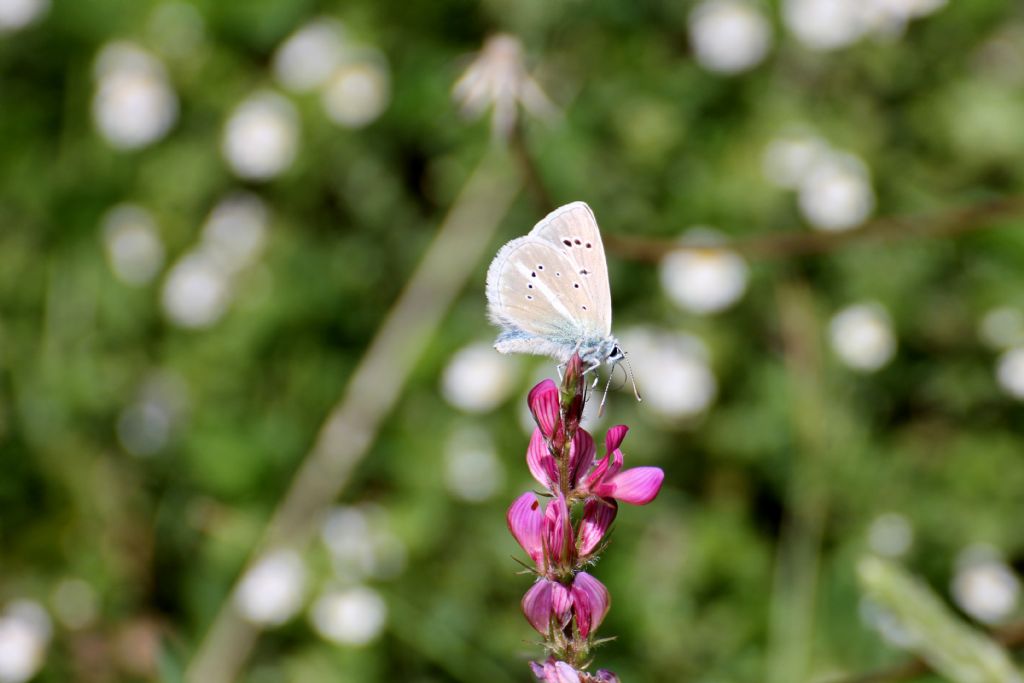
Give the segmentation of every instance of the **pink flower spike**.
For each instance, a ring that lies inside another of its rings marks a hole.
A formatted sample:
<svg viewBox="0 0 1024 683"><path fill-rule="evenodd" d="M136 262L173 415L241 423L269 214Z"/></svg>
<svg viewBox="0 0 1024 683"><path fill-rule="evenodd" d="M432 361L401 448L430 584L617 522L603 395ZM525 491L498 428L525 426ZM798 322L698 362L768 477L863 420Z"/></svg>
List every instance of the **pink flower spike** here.
<svg viewBox="0 0 1024 683"><path fill-rule="evenodd" d="M600 626L610 607L610 596L606 587L596 579L585 572L581 572L576 575L571 590L574 608L577 620L577 626L582 636L586 638Z"/></svg>
<svg viewBox="0 0 1024 683"><path fill-rule="evenodd" d="M559 391L557 385L550 379L545 379L534 387L528 394L528 405L545 438L552 439L560 422L560 414Z"/></svg>
<svg viewBox="0 0 1024 683"><path fill-rule="evenodd" d="M659 493L664 477L664 473L659 467L639 467L626 470L607 478L592 490L598 496L615 498L624 502L636 505L644 505L652 501Z"/></svg>
<svg viewBox="0 0 1024 683"><path fill-rule="evenodd" d="M596 549L614 520L617 512L617 505L615 501L592 498L586 502L578 534L577 544L579 556L587 556Z"/></svg>
<svg viewBox="0 0 1024 683"><path fill-rule="evenodd" d="M574 489L580 479L592 466L596 451L593 437L585 429L578 429L575 434L571 446L569 464L570 481L568 486Z"/></svg>
<svg viewBox="0 0 1024 683"><path fill-rule="evenodd" d="M542 432L539 428L535 428L531 437L527 452L527 462L529 470L536 480L545 488L554 489L558 478L557 473L557 466L550 452Z"/></svg>
<svg viewBox="0 0 1024 683"><path fill-rule="evenodd" d="M553 565L560 566L571 565L573 561L572 554L572 533L570 516L565 498L560 495L549 503L544 516L542 528L542 535L548 560Z"/></svg>
<svg viewBox="0 0 1024 683"><path fill-rule="evenodd" d="M535 494L531 492L526 492L516 499L507 511L507 523L510 531L516 540L533 560L539 569L543 568L543 551L542 530L544 517L540 510L540 504Z"/></svg>
<svg viewBox="0 0 1024 683"><path fill-rule="evenodd" d="M553 582L546 579L540 579L530 588L524 596L521 604L523 612L530 624L540 633L546 636L550 630L552 610L552 594Z"/></svg>

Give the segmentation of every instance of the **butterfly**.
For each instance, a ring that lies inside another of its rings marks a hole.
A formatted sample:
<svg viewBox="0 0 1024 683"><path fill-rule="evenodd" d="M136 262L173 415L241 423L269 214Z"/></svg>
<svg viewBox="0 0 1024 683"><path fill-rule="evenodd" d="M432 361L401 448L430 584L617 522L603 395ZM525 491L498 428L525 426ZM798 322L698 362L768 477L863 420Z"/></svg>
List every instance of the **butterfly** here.
<svg viewBox="0 0 1024 683"><path fill-rule="evenodd" d="M585 373L597 369L603 362L614 366L626 358L618 341L611 333L612 312L608 270L598 224L590 207L581 200L557 208L535 225L528 235L510 241L500 249L488 269L486 287L489 319L501 329L494 346L500 353L521 353L548 356L558 361L560 370L576 352L585 365Z"/></svg>

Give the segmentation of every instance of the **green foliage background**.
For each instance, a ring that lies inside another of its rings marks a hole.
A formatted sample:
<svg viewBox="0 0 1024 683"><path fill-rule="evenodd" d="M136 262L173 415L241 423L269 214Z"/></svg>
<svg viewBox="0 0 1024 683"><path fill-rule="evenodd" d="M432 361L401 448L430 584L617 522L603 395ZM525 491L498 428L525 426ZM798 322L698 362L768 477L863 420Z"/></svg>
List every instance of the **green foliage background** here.
<svg viewBox="0 0 1024 683"><path fill-rule="evenodd" d="M57 628L39 681L156 679L156 666L129 667L119 653L127 633L159 638L167 672L185 661L201 640L323 420L469 173L492 144L487 122L463 122L449 93L469 54L495 29L520 35L538 79L565 113L553 124L526 123L528 143L556 201L588 200L607 234L673 238L693 224L709 224L734 237L806 230L792 196L764 180L760 161L766 144L793 122L804 122L869 164L879 215L933 213L1020 192L1024 183L1024 17L1018 4L991 0L955 1L893 41L868 40L832 53L809 52L790 36L770 3L776 41L764 64L743 75L722 78L699 67L687 43L688 1L429 1L197 0L205 31L199 48L164 61L181 103L180 119L165 140L138 152L113 151L95 131L90 116L93 59L105 41L128 38L158 53L176 40L172 26L154 25L149 0L57 1L41 23L0 40L0 601L27 596L48 604L60 579L82 577L99 594L99 619L84 629ZM621 392L612 397L612 419L631 424L628 460L665 468L666 486L654 505L621 510L613 543L595 572L614 596L597 661L630 681L761 682L781 646L771 624L780 536L808 500L825 503L804 676L868 669L901 657L859 618L855 566L875 516L895 510L912 521L916 542L905 562L946 595L958 552L970 543L991 542L1019 567L1024 561L1021 407L995 383L996 354L978 342L979 320L992 305L1024 305L1024 222L1009 219L958 238L860 244L822 255L754 261L748 293L735 308L708 319L681 313L661 293L656 266L609 255L617 325L639 324L690 331L707 342L721 391L704 420L666 425ZM399 403L338 503L382 505L407 550L407 567L398 578L373 582L389 606L387 630L368 647L344 647L325 642L302 617L262 635L244 681L525 681L525 657L539 654L517 604L529 580L517 574L503 510L529 483L518 416L532 372L502 408L482 416L464 416L439 398L439 376L456 349L493 334L484 320L484 261L433 339ZM219 155L221 129L232 107L256 88L275 87L267 64L277 44L304 22L323 13L340 18L354 36L383 50L391 66L392 102L378 122L357 131L332 126L314 96L290 96L302 115L300 155L281 178L249 186L272 208L272 228L262 264L225 318L206 331L183 330L168 322L160 305L160 282L133 290L116 280L105 261L99 220L111 205L130 200L154 212L171 261L192 245L209 210L226 193L242 186ZM900 350L889 367L866 377L845 369L824 346L828 317L861 298L881 300L892 314ZM181 378L189 407L162 453L139 459L121 448L115 425L145 379L159 370ZM504 489L480 505L455 501L444 486L444 448L454 428L478 424L495 439L506 469ZM812 315L810 346L822 345L823 362L804 387L786 366L779 305L795 291ZM540 212L525 193L517 200L494 245L528 231ZM312 590L330 579L325 550L318 544L308 552ZM987 58L986 44L1006 35L1002 61Z"/></svg>

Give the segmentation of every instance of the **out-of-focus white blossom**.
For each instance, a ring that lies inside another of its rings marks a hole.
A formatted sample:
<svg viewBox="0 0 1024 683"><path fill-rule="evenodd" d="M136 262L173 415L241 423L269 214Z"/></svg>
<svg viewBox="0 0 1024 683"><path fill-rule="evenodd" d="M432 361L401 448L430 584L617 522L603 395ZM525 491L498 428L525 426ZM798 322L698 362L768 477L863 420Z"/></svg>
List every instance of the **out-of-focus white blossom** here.
<svg viewBox="0 0 1024 683"><path fill-rule="evenodd" d="M334 572L338 579L346 582L361 581L368 578L387 579L394 578L404 569L406 556L405 544L392 532L385 510L371 505L339 506L332 509L326 517L321 528L321 538L331 555Z"/></svg>
<svg viewBox="0 0 1024 683"><path fill-rule="evenodd" d="M290 167L296 155L299 141L299 118L294 106L286 99L273 91L264 90L253 94L237 106L231 115L225 128L221 147L223 155L233 170L239 177L251 180L266 180L274 177Z"/></svg>
<svg viewBox="0 0 1024 683"><path fill-rule="evenodd" d="M848 306L835 314L830 322L829 331L832 348L841 361L852 369L863 372L873 372L887 364L893 357L897 344L888 312L881 304L874 302L865 302Z"/></svg>
<svg viewBox="0 0 1024 683"><path fill-rule="evenodd" d="M762 62L771 45L771 25L761 10L746 0L705 0L691 10L689 17L689 33L697 61L708 70L726 74L736 74L750 69Z"/></svg>
<svg viewBox="0 0 1024 683"><path fill-rule="evenodd" d="M132 204L120 204L109 210L102 218L102 232L108 262L116 277L126 284L137 286L150 282L158 273L164 262L164 247L155 222L151 214L143 208Z"/></svg>
<svg viewBox="0 0 1024 683"><path fill-rule="evenodd" d="M377 119L387 107L390 99L390 81L387 63L382 55L362 49L358 58L354 57L338 67L324 86L321 99L326 114L335 123L346 128L359 128L367 125Z"/></svg>
<svg viewBox="0 0 1024 683"><path fill-rule="evenodd" d="M946 0L784 0L782 7L783 22L804 46L814 50L828 51L846 47L869 35L885 38L901 35L909 21L934 12L946 4Z"/></svg>
<svg viewBox="0 0 1024 683"><path fill-rule="evenodd" d="M341 645L358 646L367 644L373 640L382 632L387 620L387 606L380 594L371 588L363 586L358 586L347 589L333 590L325 593L316 600L310 611L310 620L317 633L327 640Z"/></svg>
<svg viewBox="0 0 1024 683"><path fill-rule="evenodd" d="M163 285L162 302L165 313L172 322L182 327L195 329L208 327L216 322L226 311L232 296L229 273L213 256L200 250L188 253L177 261L171 269Z"/></svg>
<svg viewBox="0 0 1024 683"><path fill-rule="evenodd" d="M871 214L875 205L875 199L866 165L858 158L850 154L832 151L812 166L799 188L798 201L801 212L811 226L823 231L844 231L858 226Z"/></svg>
<svg viewBox="0 0 1024 683"><path fill-rule="evenodd" d="M772 140L765 150L762 160L763 174L768 181L781 188L795 190L803 184L816 164L830 152L828 144L821 137L802 129L795 129Z"/></svg>
<svg viewBox="0 0 1024 683"><path fill-rule="evenodd" d="M718 234L705 228L696 228L685 234L680 243L689 247L671 252L662 259L660 266L660 277L662 285L670 299L684 310L700 314L706 314L719 312L731 306L741 298L746 289L748 274L746 262L735 252L713 246L722 240Z"/></svg>
<svg viewBox="0 0 1024 683"><path fill-rule="evenodd" d="M211 212L202 230L203 250L209 252L230 271L234 272L250 265L259 257L265 245L268 229L269 211L263 200L254 194L239 192L228 196L219 202Z"/></svg>
<svg viewBox="0 0 1024 683"><path fill-rule="evenodd" d="M168 373L157 373L145 380L138 393L138 397L121 412L116 426L118 439L127 452L140 457L152 456L161 451L166 445L176 424L182 417L187 408L187 390L181 377Z"/></svg>
<svg viewBox="0 0 1024 683"><path fill-rule="evenodd" d="M481 51L454 85L453 94L464 115L473 118L478 117L489 108L493 108L492 119L492 131L496 137L507 138L515 126L520 105L530 114L539 118L551 118L557 111L540 87L526 71L522 45L518 38L508 34L496 34L486 40Z"/></svg>
<svg viewBox="0 0 1024 683"><path fill-rule="evenodd" d="M473 343L456 352L443 372L441 383L442 394L450 404L466 412L475 413L483 413L492 410L504 401L514 387L518 374L518 365L516 359L497 353L488 343Z"/></svg>
<svg viewBox="0 0 1024 683"><path fill-rule="evenodd" d="M1020 581L994 548L984 545L973 545L963 550L958 556L956 572L952 580L951 590L954 599L960 608L977 620L989 624L995 624L1003 621L1012 614L1018 603L1020 591Z"/></svg>
<svg viewBox="0 0 1024 683"><path fill-rule="evenodd" d="M445 452L445 482L449 491L458 498L465 501L475 503L484 501L492 497L500 488L504 480L504 468L492 442L487 433L479 429L465 427L457 429L448 440Z"/></svg>
<svg viewBox="0 0 1024 683"><path fill-rule="evenodd" d="M278 48L273 57L273 70L277 79L284 87L295 92L307 92L323 86L343 61L345 50L345 27L334 18L321 17L306 24L290 35Z"/></svg>
<svg viewBox="0 0 1024 683"><path fill-rule="evenodd" d="M37 21L47 12L50 6L50 0L0 0L0 34L11 32L24 28Z"/></svg>
<svg viewBox="0 0 1024 683"><path fill-rule="evenodd" d="M911 549L914 539L914 533L913 528L907 518L901 514L891 512L880 515L873 520L868 530L868 542L871 550L880 556L894 558L902 557Z"/></svg>
<svg viewBox="0 0 1024 683"><path fill-rule="evenodd" d="M244 575L234 595L234 604L243 617L252 623L264 626L280 625L292 618L301 607L306 585L306 570L300 555L291 549L274 551L258 560Z"/></svg>
<svg viewBox="0 0 1024 683"><path fill-rule="evenodd" d="M20 599L9 603L0 617L0 683L22 683L32 678L43 666L47 649L52 633L52 624L46 611L37 603L30 600Z"/></svg>
<svg viewBox="0 0 1024 683"><path fill-rule="evenodd" d="M1007 394L1018 400L1024 400L1024 346L1017 346L1007 350L999 356L996 367L996 377L1000 385Z"/></svg>
<svg viewBox="0 0 1024 683"><path fill-rule="evenodd" d="M709 365L707 348L701 340L686 333L652 330L644 328L631 328L620 335L622 349L626 350L637 384L647 406L655 413L669 420L678 420L698 416L707 410L717 394L717 381Z"/></svg>
<svg viewBox="0 0 1024 683"><path fill-rule="evenodd" d="M95 622L99 611L99 602L95 591L89 583L79 578L66 578L59 582L52 593L52 603L55 615L60 622L68 628L77 630L88 626Z"/></svg>
<svg viewBox="0 0 1024 683"><path fill-rule="evenodd" d="M996 350L1003 350L1024 345L1024 313L1018 308L1010 306L1000 306L986 312L982 319L979 330L979 338L989 347Z"/></svg>
<svg viewBox="0 0 1024 683"><path fill-rule="evenodd" d="M178 113L178 100L161 61L137 45L123 40L107 44L98 55L94 68L97 85L92 104L93 117L98 130L112 147L126 150L144 147L164 137L176 120Z"/></svg>
<svg viewBox="0 0 1024 683"><path fill-rule="evenodd" d="M867 597L862 597L859 602L858 609L861 620L867 626L878 632L883 639L892 646L902 649L907 649L916 644L915 636L905 629L901 622L889 611Z"/></svg>

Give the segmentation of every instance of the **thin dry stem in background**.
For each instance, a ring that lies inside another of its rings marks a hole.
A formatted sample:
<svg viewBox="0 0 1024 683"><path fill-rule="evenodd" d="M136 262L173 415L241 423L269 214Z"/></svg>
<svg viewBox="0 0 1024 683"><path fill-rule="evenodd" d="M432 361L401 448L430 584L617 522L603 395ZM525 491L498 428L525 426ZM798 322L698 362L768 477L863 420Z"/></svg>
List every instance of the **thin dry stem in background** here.
<svg viewBox="0 0 1024 683"><path fill-rule="evenodd" d="M250 559L255 562L267 552L281 548L299 548L308 542L322 518L342 490L357 464L365 457L384 418L391 412L412 370L452 302L476 268L521 185L507 173L508 161L505 153L495 150L481 162L468 180L419 265L382 324L353 373L341 399L328 416L310 453L305 457L281 503L277 506L260 545ZM257 639L261 628L244 620L237 611L229 593L185 674L188 683L227 683L236 679Z"/></svg>
<svg viewBox="0 0 1024 683"><path fill-rule="evenodd" d="M823 356L820 337L821 324L817 317L811 292L805 285L785 283L779 286L776 293L784 363L788 379L788 403L791 413L795 446L786 501L786 514L778 545L772 600L767 669L769 683L788 683L805 679L810 666L814 630L813 619L818 580L820 549L828 506L828 495L822 474L829 449L830 436L827 416L824 408L827 404L822 380Z"/></svg>
<svg viewBox="0 0 1024 683"><path fill-rule="evenodd" d="M950 237L986 228L995 221L1024 214L1024 197L1005 197L986 201L972 205L914 216L884 217L869 221L856 229L835 233L797 231L773 233L724 242L720 246L754 259L768 259L828 253L861 243L886 242L917 238L933 238ZM624 235L620 233L604 235L604 242L609 251L623 258L640 261L657 262L670 252L688 248L677 241Z"/></svg>

